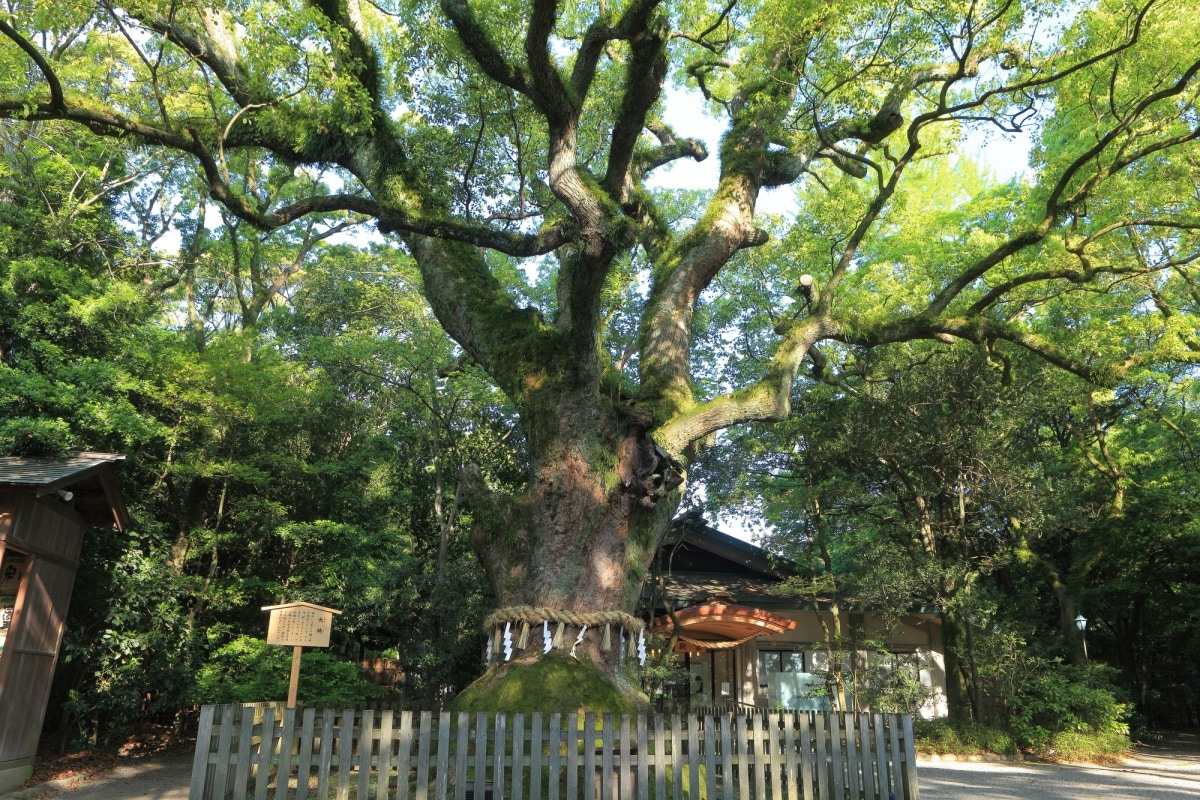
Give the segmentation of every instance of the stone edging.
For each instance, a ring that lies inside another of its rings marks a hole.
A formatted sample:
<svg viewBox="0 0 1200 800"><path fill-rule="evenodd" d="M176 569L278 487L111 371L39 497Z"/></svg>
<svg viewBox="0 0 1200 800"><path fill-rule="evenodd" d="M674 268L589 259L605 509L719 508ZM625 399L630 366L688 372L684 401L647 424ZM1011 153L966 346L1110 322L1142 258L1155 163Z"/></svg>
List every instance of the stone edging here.
<svg viewBox="0 0 1200 800"><path fill-rule="evenodd" d="M989 762L1015 762L1027 760L1021 753L1010 755L990 753L976 754L955 754L951 753L945 754L917 752L917 761L941 762L980 763Z"/></svg>

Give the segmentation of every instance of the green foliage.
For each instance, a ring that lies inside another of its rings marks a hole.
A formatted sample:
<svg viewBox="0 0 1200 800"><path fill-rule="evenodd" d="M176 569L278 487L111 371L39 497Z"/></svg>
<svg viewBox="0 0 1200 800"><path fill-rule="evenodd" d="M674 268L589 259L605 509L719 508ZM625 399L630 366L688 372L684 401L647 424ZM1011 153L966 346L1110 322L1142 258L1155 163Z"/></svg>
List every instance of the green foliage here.
<svg viewBox="0 0 1200 800"><path fill-rule="evenodd" d="M1010 726L1020 743L1036 750L1049 752L1055 749L1056 737L1061 734L1089 734L1103 736L1105 742L1111 742L1115 737L1128 737L1129 704L1118 701L1114 687L1109 682L1111 671L1099 665L1080 668L1047 662L1036 672L1008 699L1011 711Z"/></svg>
<svg viewBox="0 0 1200 800"><path fill-rule="evenodd" d="M83 544L82 555L56 679L63 715L60 726L64 740L79 746L116 744L122 742L131 728L146 719L170 719L192 693L195 678L189 653L186 585L168 569L165 548L151 540L144 550L130 537L103 529L89 531Z"/></svg>
<svg viewBox="0 0 1200 800"><path fill-rule="evenodd" d="M7 455L25 457L64 457L75 442L68 422L62 419L48 419L36 417L18 417L4 420L0 425L0 451Z"/></svg>
<svg viewBox="0 0 1200 800"><path fill-rule="evenodd" d="M339 659L340 682L364 697L373 695L346 664L386 647L400 651L410 701L435 702L476 675L487 592L464 531L470 520L452 503L456 474L464 459L475 459L493 481L521 480L519 452L513 453L508 407L468 369L447 381L436 378L455 355L418 294L412 266L392 247L371 253L325 243L323 233L300 225L263 235L232 223L214 226L187 175L166 164L158 171L160 187L131 184L122 195L120 154L135 162L141 156L73 140L56 125L1 127L0 198L0 241L0 452L10 455L59 455L73 449L128 453L119 481L134 522L127 533L91 532L71 609L47 727L68 743L112 743L144 720L170 722L197 694L197 674L205 697L231 697L212 664L228 665L236 654L222 649L264 628L262 605L301 598L341 609L330 654L316 659ZM264 202L286 202L314 189L313 181L270 169L261 179ZM182 253L152 251L149 235L180 219ZM238 685L275 690L258 675Z"/></svg>
<svg viewBox="0 0 1200 800"><path fill-rule="evenodd" d="M1045 747L1045 754L1059 760L1073 762L1118 762L1129 753L1131 745L1129 736L1119 731L1088 732L1064 731L1053 735Z"/></svg>
<svg viewBox="0 0 1200 800"><path fill-rule="evenodd" d="M690 680L690 673L680 660L666 649L670 637L651 635L646 644L649 653L659 655L650 657L640 669L638 676L642 691L650 698L662 696L675 697L677 687L681 687Z"/></svg>
<svg viewBox="0 0 1200 800"><path fill-rule="evenodd" d="M1013 755L1017 752L1017 743L1009 732L970 720L945 718L933 719L914 719L913 724L916 751L923 753L966 755L996 754Z"/></svg>
<svg viewBox="0 0 1200 800"><path fill-rule="evenodd" d="M287 700L293 649L269 645L263 640L248 636L240 636L213 652L196 676L195 702L207 704L222 704ZM331 705L350 704L375 699L382 695L384 689L361 678L357 664L340 660L323 650L311 648L302 653L297 701L310 705Z"/></svg>
<svg viewBox="0 0 1200 800"><path fill-rule="evenodd" d="M1087 674L1056 664L1045 664L1039 672L1049 675L1044 679L1030 681L1008 700L1013 713L1008 726L998 727L969 720L913 720L913 731L918 752L975 756L987 753L1014 754L1019 750L1033 751L1041 757L1080 762L1102 762L1119 758L1130 749L1128 731L1122 720L1128 708L1114 699L1111 686L1085 684L1082 680L1103 681L1104 669L1090 669Z"/></svg>
<svg viewBox="0 0 1200 800"><path fill-rule="evenodd" d="M864 666L855 670L851 687L858 701L874 711L885 713L901 713L917 715L920 711L935 695L936 691L933 687L924 685L920 678L920 671L933 666L928 656L920 653L905 654L889 653L884 646L877 650L872 649ZM859 646L870 648L871 644L860 642Z"/></svg>

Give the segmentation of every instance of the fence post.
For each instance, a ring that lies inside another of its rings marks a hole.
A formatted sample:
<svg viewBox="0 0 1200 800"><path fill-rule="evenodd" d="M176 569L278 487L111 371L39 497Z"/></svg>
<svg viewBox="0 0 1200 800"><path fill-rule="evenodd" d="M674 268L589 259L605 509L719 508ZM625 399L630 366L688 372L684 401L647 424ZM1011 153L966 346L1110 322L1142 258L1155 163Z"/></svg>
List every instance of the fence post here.
<svg viewBox="0 0 1200 800"><path fill-rule="evenodd" d="M374 744L377 738L374 722L374 711L370 709L364 709L358 722L359 726L358 748L356 797L360 800L367 800L368 796Z"/></svg>
<svg viewBox="0 0 1200 800"><path fill-rule="evenodd" d="M523 713L518 712L513 715L513 722L511 736L511 795L514 800L525 800L524 775L525 730Z"/></svg>
<svg viewBox="0 0 1200 800"><path fill-rule="evenodd" d="M902 771L905 789L905 800L919 800L919 789L917 777L915 754L915 745L911 715L903 715L902 719L904 743L903 752L904 760L902 766Z"/></svg>
<svg viewBox="0 0 1200 800"><path fill-rule="evenodd" d="M548 800L559 800L560 794L560 751L562 743L562 733L561 729L562 719L560 712L554 712L550 714L549 727L549 765Z"/></svg>
<svg viewBox="0 0 1200 800"><path fill-rule="evenodd" d="M579 733L579 715L575 712L568 714L565 734L566 744L567 777L566 782L566 789L568 800L575 800L579 797L578 790Z"/></svg>
<svg viewBox="0 0 1200 800"><path fill-rule="evenodd" d="M543 757L543 716L541 712L532 712L530 720L530 731L531 735L530 748L530 767L529 794L530 800L541 800L542 786L541 780Z"/></svg>

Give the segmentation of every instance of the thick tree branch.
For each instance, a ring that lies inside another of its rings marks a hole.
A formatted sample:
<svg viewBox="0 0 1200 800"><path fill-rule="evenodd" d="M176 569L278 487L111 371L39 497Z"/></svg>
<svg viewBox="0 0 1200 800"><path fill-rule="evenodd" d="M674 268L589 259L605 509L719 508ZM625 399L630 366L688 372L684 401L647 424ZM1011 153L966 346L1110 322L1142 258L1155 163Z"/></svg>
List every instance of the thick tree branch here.
<svg viewBox="0 0 1200 800"><path fill-rule="evenodd" d="M373 47L368 41L364 27L358 0L309 0L339 31L345 32L346 50L342 46L340 37L332 37L331 47L339 72L346 75L353 75L357 83L364 89L377 109L381 101L378 56Z"/></svg>
<svg viewBox="0 0 1200 800"><path fill-rule="evenodd" d="M588 94L600 59L604 52L605 45L614 40L629 40L635 42L646 35L652 26L649 21L651 13L661 4L663 0L634 0L615 24L610 25L603 16L588 27L576 56L571 78L571 85L577 104L581 105ZM632 81L628 81L626 85L632 85Z"/></svg>
<svg viewBox="0 0 1200 800"><path fill-rule="evenodd" d="M667 72L666 31L665 21L659 20L638 31L631 39L632 55L628 65L621 108L611 134L608 164L603 186L616 202L624 202L632 187L635 146L646 124L648 114L661 95L662 87Z"/></svg>
<svg viewBox="0 0 1200 800"><path fill-rule="evenodd" d="M527 382L530 354L539 351L538 337L547 334L547 327L540 320L536 311L519 307L489 269L479 248L473 245L424 236L407 235L404 240L421 270L424 293L435 315L446 332L459 343L473 360L484 368L497 384L520 407L530 387Z"/></svg>
<svg viewBox="0 0 1200 800"><path fill-rule="evenodd" d="M486 75L503 85L528 97L530 93L527 75L517 67L508 63L478 21L466 0L441 0L440 7L454 25L460 40Z"/></svg>
<svg viewBox="0 0 1200 800"><path fill-rule="evenodd" d="M786 79L798 68L789 51L778 53L776 76L744 86L733 108L733 123L722 143L722 173L719 185L699 222L660 257L640 331L640 372L649 397L663 401L663 413L671 416L692 406L690 364L691 326L696 304L703 290L741 248L763 244L767 236L754 225L755 205L771 155L768 151L772 133L787 113L795 92L795 81Z"/></svg>
<svg viewBox="0 0 1200 800"><path fill-rule="evenodd" d="M50 100L49 107L53 110L62 111L66 110L66 100L63 88L52 66L39 50L14 28L2 19L0 19L0 32L17 44L19 48L29 56L43 76L47 84L50 94Z"/></svg>
<svg viewBox="0 0 1200 800"><path fill-rule="evenodd" d="M232 33L223 12L207 9L201 12L205 31L201 33L190 29L173 19L155 15L135 16L142 24L182 49L191 57L208 68L232 99L241 106L271 103L277 100L274 96L252 89L249 76L244 69L238 56Z"/></svg>
<svg viewBox="0 0 1200 800"><path fill-rule="evenodd" d="M1051 364L1097 385L1112 385L1118 376L1128 370L1125 366L1097 368L1071 357L1038 335L982 317L932 318L925 316L915 316L889 322L869 330L855 331L851 325L842 326L829 338L849 344L870 347L886 344L925 339L947 342L959 339L982 345L998 340L1007 341L1023 348Z"/></svg>
<svg viewBox="0 0 1200 800"><path fill-rule="evenodd" d="M685 139L675 141L670 144L642 152L635 160L636 174L641 177L658 168L683 158L689 158L698 163L707 159L709 154L705 143L696 139Z"/></svg>
<svg viewBox="0 0 1200 800"><path fill-rule="evenodd" d="M837 330L824 319L811 318L790 326L785 334L763 378L750 386L684 410L654 431L655 440L668 452L677 456L686 455L694 444L715 432L737 424L753 421L777 421L787 417L791 409L790 395L796 378L804 359L816 343Z"/></svg>
<svg viewBox="0 0 1200 800"><path fill-rule="evenodd" d="M375 218L382 233L398 231L465 243L519 257L527 257L547 254L570 240L570 227L566 225L550 226L535 234L527 235L495 230L482 225L452 220L434 220L414 218L380 204L365 196L345 194L317 195L297 201L268 213L260 213L242 197L234 192L222 181L210 181L210 195L236 215L262 230L272 230L284 226L309 215L348 211ZM206 176L215 163L209 157Z"/></svg>
<svg viewBox="0 0 1200 800"><path fill-rule="evenodd" d="M991 269L1015 254L1042 241L1049 232L1053 221L1052 217L1048 216L1034 228L1027 230L996 247L989 254L961 273L938 293L925 310L925 314L931 317L944 312L951 302L968 286Z"/></svg>
<svg viewBox="0 0 1200 800"><path fill-rule="evenodd" d="M584 97L572 98L568 92L550 50L550 40L557 22L558 0L531 0L530 5L530 19L525 38L524 49L529 70L531 97L550 124L552 130L566 125L577 116L583 103Z"/></svg>

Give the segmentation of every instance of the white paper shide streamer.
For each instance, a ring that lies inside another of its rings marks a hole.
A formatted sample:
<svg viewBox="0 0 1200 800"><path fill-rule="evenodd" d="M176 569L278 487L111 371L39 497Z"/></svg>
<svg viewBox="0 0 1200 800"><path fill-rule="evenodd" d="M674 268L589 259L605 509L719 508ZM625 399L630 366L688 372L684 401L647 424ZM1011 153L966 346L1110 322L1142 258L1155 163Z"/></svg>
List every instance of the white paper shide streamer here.
<svg viewBox="0 0 1200 800"><path fill-rule="evenodd" d="M578 659L576 655L576 647L583 641L585 632L586 632L588 626L584 625L581 629L575 641L572 646L569 654L572 657Z"/></svg>
<svg viewBox="0 0 1200 800"><path fill-rule="evenodd" d="M513 652L511 629L511 622L506 622L503 637L503 644L506 662L510 660Z"/></svg>
<svg viewBox="0 0 1200 800"><path fill-rule="evenodd" d="M639 639L637 649L640 666L644 666L647 656L647 652L645 642L645 632L644 629L639 632Z"/></svg>
<svg viewBox="0 0 1200 800"><path fill-rule="evenodd" d="M543 654L548 654L552 648L552 636L549 629L549 620L543 620L543 633L544 643Z"/></svg>

